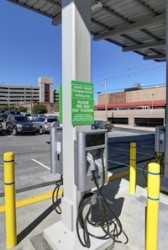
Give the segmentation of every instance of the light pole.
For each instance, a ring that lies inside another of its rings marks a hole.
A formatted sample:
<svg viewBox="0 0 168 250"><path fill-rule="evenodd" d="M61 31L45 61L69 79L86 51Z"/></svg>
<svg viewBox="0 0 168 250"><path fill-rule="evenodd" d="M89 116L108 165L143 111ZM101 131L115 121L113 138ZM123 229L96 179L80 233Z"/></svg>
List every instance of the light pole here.
<svg viewBox="0 0 168 250"><path fill-rule="evenodd" d="M105 95L105 110L106 122L108 120L107 107L107 79L105 75L104 79L104 83Z"/></svg>
<svg viewBox="0 0 168 250"><path fill-rule="evenodd" d="M10 95L8 90L8 95L6 96L7 100L7 105L9 110L10 104Z"/></svg>
<svg viewBox="0 0 168 250"><path fill-rule="evenodd" d="M9 99L7 95L7 105L9 109Z"/></svg>
<svg viewBox="0 0 168 250"><path fill-rule="evenodd" d="M154 94L152 92L152 111L153 109L153 98Z"/></svg>
<svg viewBox="0 0 168 250"><path fill-rule="evenodd" d="M32 97L32 82L31 85L31 115L32 113L32 100L33 102Z"/></svg>
<svg viewBox="0 0 168 250"><path fill-rule="evenodd" d="M99 100L98 95L101 94L101 91L98 91L97 94L97 104L99 104L99 101L98 98Z"/></svg>

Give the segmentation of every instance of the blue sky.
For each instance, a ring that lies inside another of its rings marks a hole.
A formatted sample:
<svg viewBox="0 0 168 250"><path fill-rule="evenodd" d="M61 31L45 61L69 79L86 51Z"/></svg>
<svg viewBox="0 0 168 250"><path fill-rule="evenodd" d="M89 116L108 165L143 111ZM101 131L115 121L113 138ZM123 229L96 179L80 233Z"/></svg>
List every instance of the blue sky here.
<svg viewBox="0 0 168 250"><path fill-rule="evenodd" d="M43 16L10 3L5 0L0 0L0 83L16 85L37 85L37 81L38 77L45 76L53 78L55 83L55 88L57 89L62 80L61 71L61 26L56 27L51 25L51 19ZM142 56L136 54L131 52L123 53L121 47L112 44L108 42L102 41L96 42L92 40L92 81L95 85L95 93L99 92L104 93L104 77L107 76L107 88L108 92L121 91L125 88L133 86L134 83L141 83L145 87L156 85L165 84L166 78L165 67L165 63L158 63L150 60L144 61Z"/></svg>

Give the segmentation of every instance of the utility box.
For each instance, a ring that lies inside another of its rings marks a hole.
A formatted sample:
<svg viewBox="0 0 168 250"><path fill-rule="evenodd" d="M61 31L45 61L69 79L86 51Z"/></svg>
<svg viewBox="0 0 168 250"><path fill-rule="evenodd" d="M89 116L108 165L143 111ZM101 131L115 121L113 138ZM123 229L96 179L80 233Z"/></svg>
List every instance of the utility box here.
<svg viewBox="0 0 168 250"><path fill-rule="evenodd" d="M155 137L155 152L157 152L164 153L165 151L165 135L166 127L164 126L158 126L157 128L156 126Z"/></svg>
<svg viewBox="0 0 168 250"><path fill-rule="evenodd" d="M93 172L95 178L98 185L102 185L106 183L107 181L108 176L107 171L107 130L95 130L97 131L77 132L77 150L76 155L75 180L75 184L76 184L79 191L82 192L89 190L95 187L96 186L95 181L93 177Z"/></svg>

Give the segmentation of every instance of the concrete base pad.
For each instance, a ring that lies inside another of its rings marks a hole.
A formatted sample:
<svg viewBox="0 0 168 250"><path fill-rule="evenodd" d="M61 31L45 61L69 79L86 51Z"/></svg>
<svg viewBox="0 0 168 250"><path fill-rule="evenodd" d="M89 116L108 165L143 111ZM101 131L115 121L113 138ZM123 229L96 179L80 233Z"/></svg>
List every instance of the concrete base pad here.
<svg viewBox="0 0 168 250"><path fill-rule="evenodd" d="M69 231L61 221L60 221L55 224L47 228L43 231L43 235L48 244L50 245L53 250L79 250L83 250L87 248L85 247L83 247L79 241L77 235L76 235L72 232ZM118 249L123 250L128 249L125 245L121 244L117 244L120 247L116 248L116 243L113 247L112 244L112 240L101 240L91 237L91 245L90 249L95 250L100 250L109 249L107 250L113 249Z"/></svg>
<svg viewBox="0 0 168 250"><path fill-rule="evenodd" d="M113 210L122 223L123 229L127 235L129 240L127 245L115 243L114 248L111 243L107 242L107 246L105 241L98 242L100 241L93 238L93 243L90 244L94 244L94 248L91 247L90 249L117 250L123 250L127 249L140 250L145 249L145 209L147 201L147 189L142 188L137 186L135 195L129 195L129 182L123 179L119 180L113 181L106 186L104 192L105 192L105 196L108 200L112 201L112 206ZM50 226L43 231L44 237L53 250L57 249L62 250L86 250L86 248L82 248L77 238L62 225L61 221L51 226ZM168 229L168 220L164 219L168 217L168 199L167 195L161 193L160 196L159 214L158 237L158 249L167 249ZM125 238L123 234L122 236L118 239L125 243Z"/></svg>

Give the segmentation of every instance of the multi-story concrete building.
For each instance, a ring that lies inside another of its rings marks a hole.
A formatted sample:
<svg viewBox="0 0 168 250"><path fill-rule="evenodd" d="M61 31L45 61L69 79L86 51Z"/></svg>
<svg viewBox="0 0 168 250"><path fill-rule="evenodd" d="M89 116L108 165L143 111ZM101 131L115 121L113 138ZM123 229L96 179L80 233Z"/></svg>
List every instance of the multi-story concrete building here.
<svg viewBox="0 0 168 250"><path fill-rule="evenodd" d="M22 104L26 102L39 102L39 87L29 86L15 86L3 84L0 84L0 105L7 105L9 106L18 104Z"/></svg>
<svg viewBox="0 0 168 250"><path fill-rule="evenodd" d="M38 86L34 86L34 83L30 86L16 86L4 84L0 84L0 104L1 106L6 105L10 106L13 105L20 105L28 103L36 103L40 102L45 103L58 103L59 99L58 96L59 96L57 91L55 90L54 89L54 82L52 78L42 77L41 76L38 80Z"/></svg>

